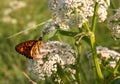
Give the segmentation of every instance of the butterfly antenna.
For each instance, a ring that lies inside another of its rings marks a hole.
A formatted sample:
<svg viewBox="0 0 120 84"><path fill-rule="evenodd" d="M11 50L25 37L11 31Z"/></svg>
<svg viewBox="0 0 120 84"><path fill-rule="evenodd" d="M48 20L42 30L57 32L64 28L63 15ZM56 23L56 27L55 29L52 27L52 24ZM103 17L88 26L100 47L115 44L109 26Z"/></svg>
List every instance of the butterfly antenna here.
<svg viewBox="0 0 120 84"><path fill-rule="evenodd" d="M42 37L41 37L38 39L42 41Z"/></svg>

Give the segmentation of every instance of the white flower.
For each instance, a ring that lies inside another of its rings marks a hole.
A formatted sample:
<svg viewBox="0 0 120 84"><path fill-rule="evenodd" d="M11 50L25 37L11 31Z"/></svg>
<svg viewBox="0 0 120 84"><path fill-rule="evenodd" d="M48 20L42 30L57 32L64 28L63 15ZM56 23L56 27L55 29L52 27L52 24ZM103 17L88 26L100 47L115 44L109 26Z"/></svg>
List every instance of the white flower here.
<svg viewBox="0 0 120 84"><path fill-rule="evenodd" d="M9 15L12 11L12 9L10 8L8 8L4 10L3 13L5 15Z"/></svg>
<svg viewBox="0 0 120 84"><path fill-rule="evenodd" d="M110 0L96 0L96 3L97 1L99 5L98 12L98 17L100 22L103 22L107 17L107 10L110 5Z"/></svg>
<svg viewBox="0 0 120 84"><path fill-rule="evenodd" d="M83 25L81 24L85 22L89 19L86 18L93 15L93 8L91 7L89 7L93 5L93 1L91 0L83 1L85 0L49 0L49 7L52 12L53 16L53 19L57 22L61 24L61 23L63 24L64 22L64 25L72 26L76 26L76 24L79 28L80 27Z"/></svg>
<svg viewBox="0 0 120 84"><path fill-rule="evenodd" d="M20 1L15 0L11 1L10 1L8 5L11 7L5 9L3 12L4 15L8 15L13 12L13 11L21 8L26 7L26 3L24 1Z"/></svg>
<svg viewBox="0 0 120 84"><path fill-rule="evenodd" d="M120 38L120 25L116 25L111 29L113 30L112 33L116 38Z"/></svg>
<svg viewBox="0 0 120 84"><path fill-rule="evenodd" d="M37 23L34 21L32 21L28 23L27 26L29 28L36 27Z"/></svg>
<svg viewBox="0 0 120 84"><path fill-rule="evenodd" d="M26 3L24 1L20 1L14 0L10 2L9 5L13 10L19 9L25 7L26 7Z"/></svg>
<svg viewBox="0 0 120 84"><path fill-rule="evenodd" d="M103 22L107 17L107 10L106 12L107 7L106 9L105 7L101 5L98 10L98 17L100 22Z"/></svg>
<svg viewBox="0 0 120 84"><path fill-rule="evenodd" d="M33 72L38 77L41 79L45 79L45 76L50 77L52 75L54 75L54 73L52 73L57 71L57 63L59 63L60 64L62 68L67 70L67 68L70 68L65 65L74 65L75 63L75 58L76 54L74 50L67 44L62 42L56 41L52 41L45 43L43 47L40 48L40 54L41 58L37 59L27 60L29 61L28 63L28 67L29 71Z"/></svg>
<svg viewBox="0 0 120 84"><path fill-rule="evenodd" d="M108 59L112 57L113 58L117 59L118 60L120 56L120 54L118 52L111 50L108 49L108 48L100 46L98 46L97 49L97 54L99 54L104 58L107 60Z"/></svg>
<svg viewBox="0 0 120 84"><path fill-rule="evenodd" d="M63 26L61 27L63 30L66 26L71 27L81 27L83 23L88 22L88 19L93 16L94 9L95 3L95 1L93 0L49 0L49 4L48 2L49 8L52 12L53 19L59 24L65 25L65 27ZM109 4L109 0L106 1L102 0L97 0L97 1L99 5L98 13L99 21L101 21L101 22L105 20L107 15L107 11Z"/></svg>
<svg viewBox="0 0 120 84"><path fill-rule="evenodd" d="M3 22L5 23L9 23L16 24L17 23L17 19L13 18L9 16L4 16L2 19Z"/></svg>
<svg viewBox="0 0 120 84"><path fill-rule="evenodd" d="M111 30L112 34L115 39L120 39L120 22L119 24L120 20L120 7L115 14L108 19L108 23L107 23L110 30Z"/></svg>
<svg viewBox="0 0 120 84"><path fill-rule="evenodd" d="M105 47L99 46L97 48L97 55L98 53L100 63L102 63L102 61L106 61L109 60L109 66L113 67L114 68L116 64L116 63L119 59L120 57L120 53L117 52L113 50L111 50ZM91 56L93 54L89 53L88 56Z"/></svg>

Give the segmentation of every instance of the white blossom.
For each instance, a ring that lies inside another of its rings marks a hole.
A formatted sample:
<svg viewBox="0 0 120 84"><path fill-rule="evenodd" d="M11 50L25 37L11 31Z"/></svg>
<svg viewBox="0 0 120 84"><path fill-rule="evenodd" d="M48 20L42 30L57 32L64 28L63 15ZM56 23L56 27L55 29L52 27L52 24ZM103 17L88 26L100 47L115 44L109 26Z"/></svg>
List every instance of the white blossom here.
<svg viewBox="0 0 120 84"><path fill-rule="evenodd" d="M119 59L120 55L119 53L113 50L111 50L105 47L99 46L97 48L97 54L99 54L106 59L109 59L110 57L115 58L117 58L117 61Z"/></svg>
<svg viewBox="0 0 120 84"><path fill-rule="evenodd" d="M36 76L43 80L45 79L45 76L50 77L52 75L54 75L54 73L52 73L57 71L57 63L59 63L63 69L68 70L66 65L74 65L75 63L75 58L76 54L74 50L67 44L62 42L56 41L51 41L46 43L45 43L43 47L40 48L40 54L41 58L37 59L27 60L29 61L28 64L28 70L35 74L36 74ZM70 69L69 66L68 68Z"/></svg>
<svg viewBox="0 0 120 84"><path fill-rule="evenodd" d="M6 8L5 10L4 8L3 14L5 15L9 15L13 10L10 8Z"/></svg>
<svg viewBox="0 0 120 84"><path fill-rule="evenodd" d="M9 16L5 16L2 18L2 22L7 23L17 24L17 19L13 18Z"/></svg>
<svg viewBox="0 0 120 84"><path fill-rule="evenodd" d="M36 27L37 23L34 21L32 21L27 24L27 28L29 28Z"/></svg>
<svg viewBox="0 0 120 84"><path fill-rule="evenodd" d="M109 22L107 23L110 30L111 30L112 34L115 39L120 39L120 8L119 8L116 13L107 20Z"/></svg>
<svg viewBox="0 0 120 84"><path fill-rule="evenodd" d="M13 10L19 9L25 7L26 7L26 3L24 1L20 1L14 0L10 2L9 5Z"/></svg>
<svg viewBox="0 0 120 84"><path fill-rule="evenodd" d="M95 0L97 1L99 5L98 12L98 17L100 22L103 22L107 17L107 10L110 5L110 0Z"/></svg>
<svg viewBox="0 0 120 84"><path fill-rule="evenodd" d="M9 7L5 9L4 9L3 13L4 15L8 15L14 11L15 10L26 7L26 3L23 1L11 0L13 1L10 1L8 5L9 5Z"/></svg>
<svg viewBox="0 0 120 84"><path fill-rule="evenodd" d="M88 22L88 19L93 16L95 3L95 0L49 0L49 1L48 5L50 10L51 10L53 18L58 24L62 24L62 27L60 28L64 29L66 27L81 27L83 23ZM109 5L109 0L105 1L106 0L96 0L97 3L98 1L99 6L98 11L98 15L99 21L103 22L106 18L107 14L107 10ZM63 26L64 25L66 26Z"/></svg>
<svg viewBox="0 0 120 84"><path fill-rule="evenodd" d="M96 48L97 50L97 54L98 54L100 65L102 62L103 61L108 61L109 59L109 66L113 67L114 68L116 64L120 57L120 53L117 52L113 50L111 50L105 47L100 46L96 46L98 47ZM88 55L89 58L92 54L91 51Z"/></svg>

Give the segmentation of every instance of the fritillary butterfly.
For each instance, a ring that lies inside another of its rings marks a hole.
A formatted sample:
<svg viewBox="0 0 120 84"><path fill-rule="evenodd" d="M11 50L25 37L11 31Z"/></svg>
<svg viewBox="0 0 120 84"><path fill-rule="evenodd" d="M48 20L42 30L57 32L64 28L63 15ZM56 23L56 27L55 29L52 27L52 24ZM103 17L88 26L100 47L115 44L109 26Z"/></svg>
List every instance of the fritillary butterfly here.
<svg viewBox="0 0 120 84"><path fill-rule="evenodd" d="M43 46L42 37L40 37L39 40L31 40L23 42L15 46L15 50L19 53L25 56L30 59L34 59L39 58L39 55L40 47Z"/></svg>

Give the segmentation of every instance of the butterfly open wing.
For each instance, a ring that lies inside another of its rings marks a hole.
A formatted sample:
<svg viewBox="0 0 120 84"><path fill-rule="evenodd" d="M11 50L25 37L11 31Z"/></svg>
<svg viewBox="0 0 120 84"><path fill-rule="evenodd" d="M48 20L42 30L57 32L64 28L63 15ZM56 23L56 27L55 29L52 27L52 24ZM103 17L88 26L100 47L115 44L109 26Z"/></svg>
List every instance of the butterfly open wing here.
<svg viewBox="0 0 120 84"><path fill-rule="evenodd" d="M15 50L19 53L25 56L30 59L37 58L41 57L39 55L40 48L43 44L42 39L42 37L40 37L39 40L32 40L24 42L21 43L15 46Z"/></svg>
<svg viewBox="0 0 120 84"><path fill-rule="evenodd" d="M33 45L36 45L34 44L38 41L36 40L29 40L31 41L27 41L19 44L15 46L15 50L19 53L27 57L28 58L33 59L33 56L32 58L30 51L31 53L31 47L32 49Z"/></svg>

